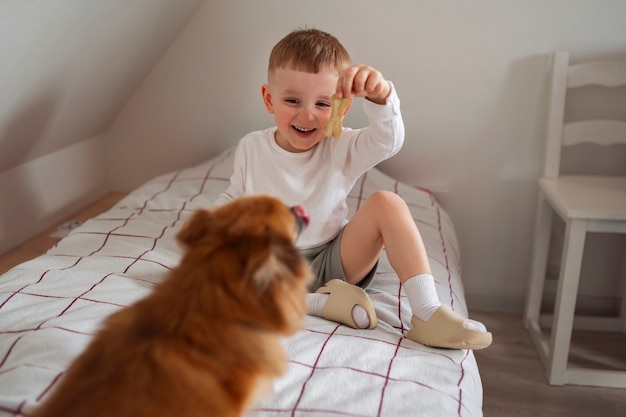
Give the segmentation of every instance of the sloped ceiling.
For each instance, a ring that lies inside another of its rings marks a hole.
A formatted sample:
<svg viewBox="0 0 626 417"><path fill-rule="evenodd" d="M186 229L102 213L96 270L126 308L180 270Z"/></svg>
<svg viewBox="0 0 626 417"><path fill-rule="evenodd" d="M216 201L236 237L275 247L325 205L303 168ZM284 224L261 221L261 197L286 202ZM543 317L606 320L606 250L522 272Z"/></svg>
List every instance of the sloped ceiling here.
<svg viewBox="0 0 626 417"><path fill-rule="evenodd" d="M73 0L3 0L0 4L0 172L62 148L103 133L144 77L193 15L203 0L117 0L95 1Z"/></svg>

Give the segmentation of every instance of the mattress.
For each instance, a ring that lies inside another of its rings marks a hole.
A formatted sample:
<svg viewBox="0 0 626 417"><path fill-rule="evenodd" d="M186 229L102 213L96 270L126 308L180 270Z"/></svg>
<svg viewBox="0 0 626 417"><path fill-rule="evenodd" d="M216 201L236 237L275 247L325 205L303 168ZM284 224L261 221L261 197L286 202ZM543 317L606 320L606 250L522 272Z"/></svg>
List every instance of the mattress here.
<svg viewBox="0 0 626 417"><path fill-rule="evenodd" d="M70 363L85 347L105 317L143 297L177 265L182 255L174 237L183 222L196 208L207 208L226 187L233 168L234 149L230 149L198 165L156 177L129 194L111 209L85 222L45 254L15 267L0 277L0 416L25 416L52 391ZM379 322L374 330L357 330L316 317L306 316L304 329L283 341L289 360L288 371L274 382L274 396L265 399L245 415L253 417L288 416L388 416L482 416L482 383L473 351L430 348L404 338L410 327L411 308L383 250L374 282L367 290L375 307ZM461 259L453 222L429 190L411 186L392 178L373 168L361 177L349 195L350 216L370 194L378 190L390 190L405 198L425 242L440 299L461 315L468 316L461 275Z"/></svg>

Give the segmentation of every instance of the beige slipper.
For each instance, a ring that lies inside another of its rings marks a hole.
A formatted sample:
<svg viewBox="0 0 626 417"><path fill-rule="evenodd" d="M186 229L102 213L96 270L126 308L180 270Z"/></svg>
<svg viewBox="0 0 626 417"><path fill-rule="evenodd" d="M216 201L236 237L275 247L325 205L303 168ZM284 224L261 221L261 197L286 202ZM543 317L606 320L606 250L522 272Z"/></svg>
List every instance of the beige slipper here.
<svg viewBox="0 0 626 417"><path fill-rule="evenodd" d="M411 321L413 328L405 335L408 339L427 346L452 349L469 349L478 350L488 347L492 342L492 333L485 331L472 330L465 327L465 322L472 321L457 314L448 305L441 305L426 323L415 316L412 317Z"/></svg>
<svg viewBox="0 0 626 417"><path fill-rule="evenodd" d="M323 308L323 317L328 320L344 324L356 329L360 329L353 320L352 315L352 310L355 305L361 306L366 312L370 322L368 329L374 329L377 325L377 317L372 303L365 290L357 286L338 279L334 279L329 281L323 286L318 289L315 293L329 294L328 299Z"/></svg>

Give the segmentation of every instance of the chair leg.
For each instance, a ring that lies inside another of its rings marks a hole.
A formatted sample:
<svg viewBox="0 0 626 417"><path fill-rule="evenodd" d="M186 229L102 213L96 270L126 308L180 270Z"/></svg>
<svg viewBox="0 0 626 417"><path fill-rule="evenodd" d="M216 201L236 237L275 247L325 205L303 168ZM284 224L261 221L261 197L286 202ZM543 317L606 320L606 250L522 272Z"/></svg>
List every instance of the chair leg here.
<svg viewBox="0 0 626 417"><path fill-rule="evenodd" d="M558 284L555 308L550 343L550 349L547 366L547 379L551 385L562 385L566 382L565 378L571 341L575 308L578 289L587 224L587 220L569 220L566 225L564 245L561 261L561 269Z"/></svg>
<svg viewBox="0 0 626 417"><path fill-rule="evenodd" d="M540 192L537 207L531 258L530 278L527 293L524 312L524 325L528 328L532 322L537 322L539 318L541 308L549 249L553 216L553 211L547 202L542 192Z"/></svg>
<svg viewBox="0 0 626 417"><path fill-rule="evenodd" d="M623 286L622 291L622 297L620 301L620 312L619 316L620 320L620 329L622 332L626 332L626 243L623 249L622 265L621 276L621 282Z"/></svg>

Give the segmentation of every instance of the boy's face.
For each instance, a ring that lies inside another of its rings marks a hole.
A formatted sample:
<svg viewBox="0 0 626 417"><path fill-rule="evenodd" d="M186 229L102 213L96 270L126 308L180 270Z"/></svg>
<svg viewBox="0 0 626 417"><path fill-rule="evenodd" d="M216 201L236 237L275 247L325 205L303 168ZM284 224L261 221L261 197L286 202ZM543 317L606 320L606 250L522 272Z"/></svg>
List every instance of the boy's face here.
<svg viewBox="0 0 626 417"><path fill-rule="evenodd" d="M325 137L323 130L331 115L331 107L330 100L336 89L338 74L334 69L327 69L315 74L286 68L280 68L273 70L269 78L269 84L262 85L262 92L266 109L270 114L274 114L277 131L275 139L278 145L289 152L303 152L313 148Z"/></svg>

